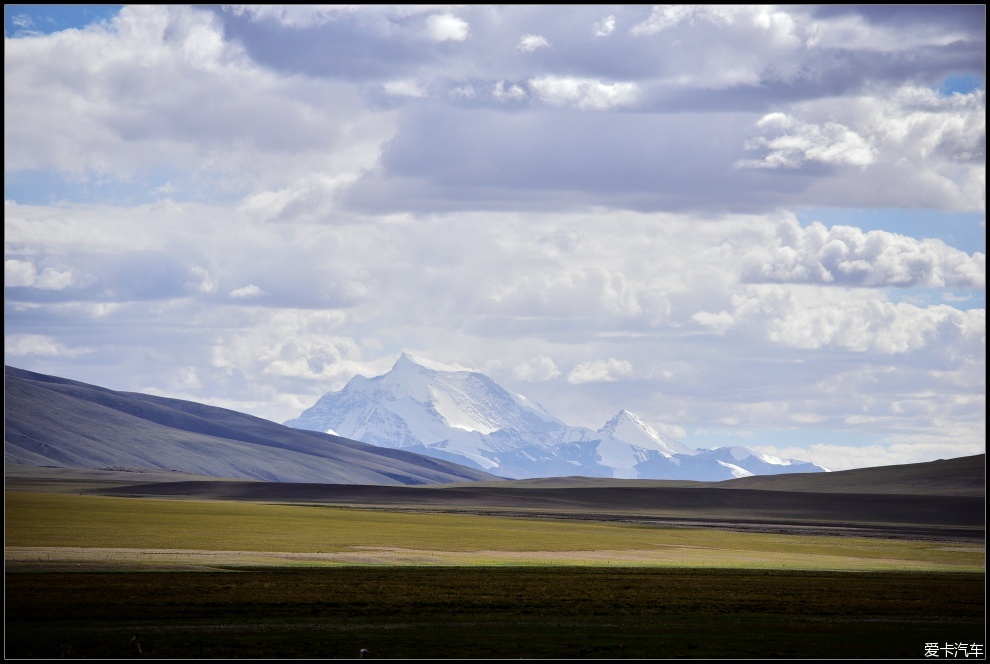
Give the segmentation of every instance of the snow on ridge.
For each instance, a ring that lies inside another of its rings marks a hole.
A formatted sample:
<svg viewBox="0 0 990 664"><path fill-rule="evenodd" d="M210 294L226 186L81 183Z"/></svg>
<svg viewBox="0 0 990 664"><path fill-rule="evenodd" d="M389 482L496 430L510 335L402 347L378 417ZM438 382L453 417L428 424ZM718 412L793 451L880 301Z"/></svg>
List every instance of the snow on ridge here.
<svg viewBox="0 0 990 664"><path fill-rule="evenodd" d="M784 459L774 456L762 453L757 453L756 456L767 464L786 466L792 465L792 460L788 459Z"/></svg>
<svg viewBox="0 0 990 664"><path fill-rule="evenodd" d="M457 373L464 372L475 373L474 370L458 365L450 365L423 358L407 351L403 351L399 359L393 367L393 370L404 358L411 363L433 371L440 372Z"/></svg>
<svg viewBox="0 0 990 664"><path fill-rule="evenodd" d="M639 447L623 442L611 437L607 437L600 441L595 449L599 462L603 465L613 469L612 477L628 479L636 479L639 475L634 466L642 460L641 455L636 453Z"/></svg>
<svg viewBox="0 0 990 664"><path fill-rule="evenodd" d="M736 460L741 461L751 457L756 456L759 458L753 451L741 446L732 446L727 449L730 455Z"/></svg>
<svg viewBox="0 0 990 664"><path fill-rule="evenodd" d="M564 425L562 421L555 417L543 408L539 403L532 401L523 395L509 392L509 395L519 406L543 420L550 423Z"/></svg>
<svg viewBox="0 0 990 664"><path fill-rule="evenodd" d="M636 446L658 451L668 458L675 454L694 454L695 452L678 441L666 439L650 425L633 413L623 408L596 433L616 439Z"/></svg>
<svg viewBox="0 0 990 664"><path fill-rule="evenodd" d="M437 412L446 422L448 426L467 431L475 431L485 434L489 434L499 429L483 413L479 413L468 397L466 406L449 390L436 389L431 385L429 389L432 403ZM462 398L468 396L461 394Z"/></svg>
<svg viewBox="0 0 990 664"><path fill-rule="evenodd" d="M738 478L754 476L755 474L739 466L719 460L716 460L718 464L729 469L732 474L735 478Z"/></svg>

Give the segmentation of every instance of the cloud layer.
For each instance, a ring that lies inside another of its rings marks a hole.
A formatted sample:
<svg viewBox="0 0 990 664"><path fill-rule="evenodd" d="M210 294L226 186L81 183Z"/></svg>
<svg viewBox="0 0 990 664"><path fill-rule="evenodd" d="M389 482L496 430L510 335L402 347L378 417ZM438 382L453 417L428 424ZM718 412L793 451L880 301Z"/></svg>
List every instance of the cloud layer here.
<svg viewBox="0 0 990 664"><path fill-rule="evenodd" d="M985 242L962 241L946 224L906 227L898 211L925 211L985 230L985 10L982 6L912 7L517 6L172 6L125 6L109 20L42 35L27 23L5 39L5 361L112 387L191 398L285 421L354 375L385 372L401 350L483 370L567 420L596 428L623 407L660 429L682 432L687 445L742 444L836 468L978 453L985 450ZM806 216L810 208L830 210L829 222Z"/></svg>

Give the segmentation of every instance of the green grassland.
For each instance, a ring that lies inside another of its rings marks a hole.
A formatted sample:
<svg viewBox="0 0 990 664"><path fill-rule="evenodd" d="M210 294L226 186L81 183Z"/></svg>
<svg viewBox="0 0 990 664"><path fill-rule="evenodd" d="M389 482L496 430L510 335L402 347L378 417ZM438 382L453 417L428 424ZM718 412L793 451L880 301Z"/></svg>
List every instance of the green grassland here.
<svg viewBox="0 0 990 664"><path fill-rule="evenodd" d="M954 571L985 571L985 552L983 544L737 532L710 529L664 528L627 524L561 521L458 514L442 514L257 503L105 497L7 491L6 496L6 543L8 564L19 547L116 550L176 550L222 552L276 552L314 555L281 558L282 564L366 564L371 554L388 563L425 563L464 565L520 564L625 565L810 569ZM236 562L237 556L211 557L210 564ZM161 562L161 556L148 556L146 562ZM104 557L113 563L110 551Z"/></svg>
<svg viewBox="0 0 990 664"><path fill-rule="evenodd" d="M982 540L945 541L783 534L365 508L159 498L128 498L8 490L5 494L5 657L10 658L207 658L356 658L366 648L371 658L414 659L549 658L922 658L927 644L983 643L985 635L985 554Z"/></svg>

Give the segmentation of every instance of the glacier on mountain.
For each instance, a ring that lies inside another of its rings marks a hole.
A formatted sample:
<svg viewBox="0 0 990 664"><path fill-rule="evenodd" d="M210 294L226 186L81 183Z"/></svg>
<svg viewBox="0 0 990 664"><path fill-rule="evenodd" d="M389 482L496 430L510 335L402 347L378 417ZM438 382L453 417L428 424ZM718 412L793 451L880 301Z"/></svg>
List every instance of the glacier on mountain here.
<svg viewBox="0 0 990 664"><path fill-rule="evenodd" d="M297 418L284 422L289 427L325 432L384 447L397 448L455 462L513 479L559 476L610 477L628 479L675 479L715 481L751 475L827 471L812 463L763 455L739 446L697 451L663 435L630 411L622 410L596 431L564 423L525 397L510 393L485 374L450 366L403 353L389 372L374 378L355 376L340 391L327 393Z"/></svg>

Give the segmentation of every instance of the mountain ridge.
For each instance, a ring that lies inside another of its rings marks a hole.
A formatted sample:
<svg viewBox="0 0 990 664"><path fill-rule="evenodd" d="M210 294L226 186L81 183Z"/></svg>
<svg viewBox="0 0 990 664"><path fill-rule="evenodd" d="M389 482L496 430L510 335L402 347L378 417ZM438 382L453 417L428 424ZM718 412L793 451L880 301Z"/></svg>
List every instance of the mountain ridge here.
<svg viewBox="0 0 990 664"><path fill-rule="evenodd" d="M38 466L48 465L96 469L110 467L169 469L216 477L250 479L280 482L325 482L349 484L418 484L501 479L483 471L402 450L387 449L329 434L295 429L239 412L183 400L113 390L5 365L4 388L5 410L4 463Z"/></svg>
<svg viewBox="0 0 990 664"><path fill-rule="evenodd" d="M285 426L337 434L384 447L405 449L471 466L512 479L568 475L599 477L715 481L754 475L805 472L828 472L826 468L805 461L770 457L739 446L696 451L661 433L630 411L622 409L598 430L568 425L522 395L513 394L483 373L426 360L403 351L390 371L375 377L354 376L340 391L326 393L296 418L285 421Z"/></svg>

